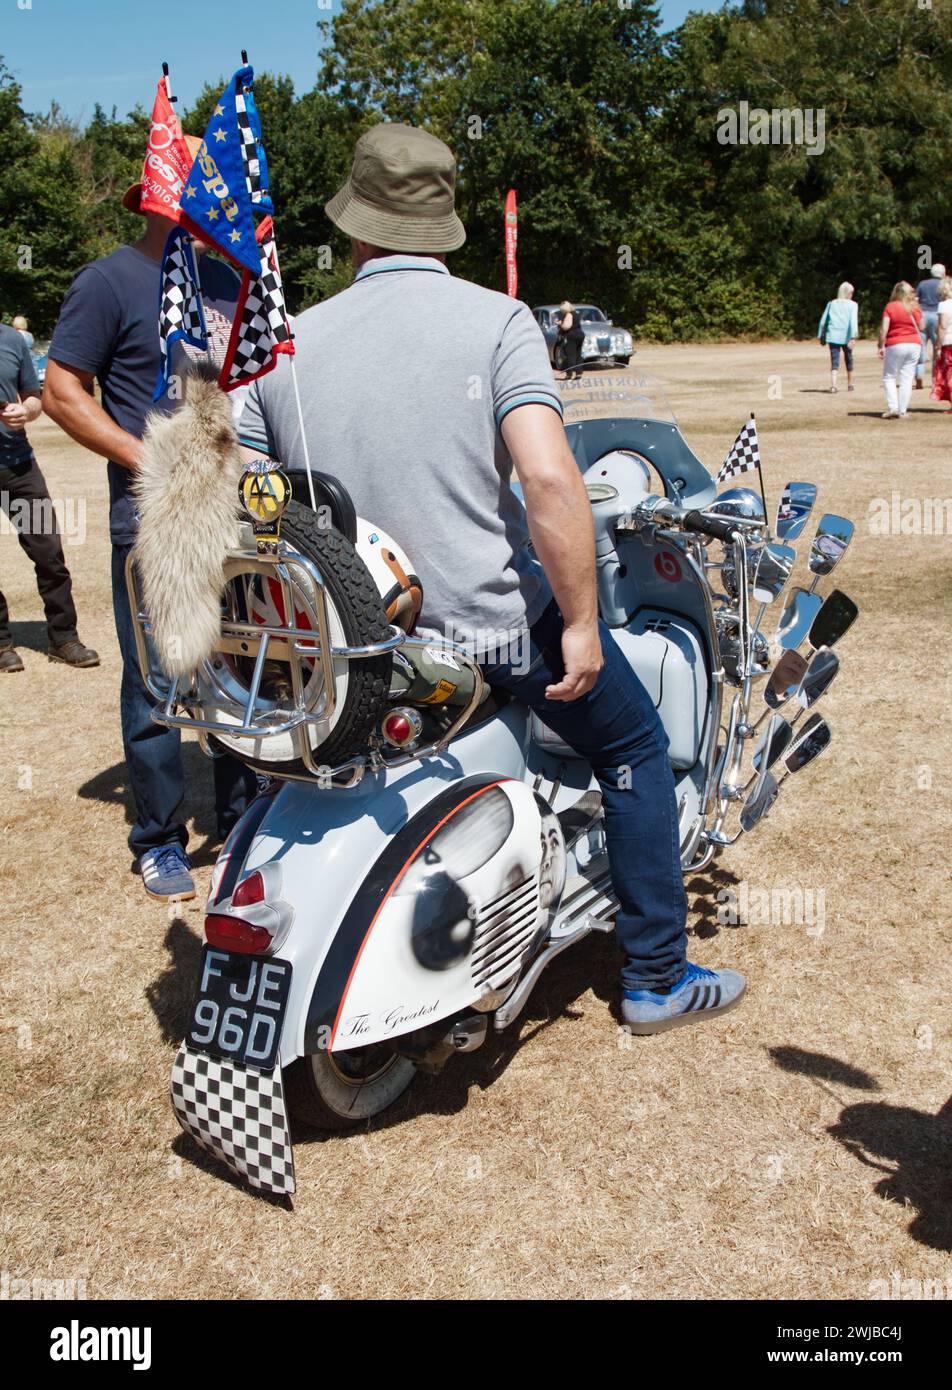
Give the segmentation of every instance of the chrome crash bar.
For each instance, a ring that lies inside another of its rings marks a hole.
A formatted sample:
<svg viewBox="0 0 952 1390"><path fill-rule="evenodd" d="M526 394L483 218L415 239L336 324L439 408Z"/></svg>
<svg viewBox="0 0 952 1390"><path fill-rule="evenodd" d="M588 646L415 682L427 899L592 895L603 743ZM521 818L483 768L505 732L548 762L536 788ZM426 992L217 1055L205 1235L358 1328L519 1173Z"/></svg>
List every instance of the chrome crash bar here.
<svg viewBox="0 0 952 1390"><path fill-rule="evenodd" d="M469 719L482 700L485 684L480 667L455 644L410 636L393 625L388 639L365 645L336 645L331 638L324 581L315 561L282 545L274 556L233 550L228 553L223 568L225 593L255 574L279 584L285 614L303 611L313 627L253 623L237 614L223 614L214 656L204 662L185 688L181 677L170 677L162 671L151 640L152 626L141 599L133 554L126 561L126 581L133 613L137 656L144 682L156 702L151 718L165 727L195 729L206 753L210 734L258 741L289 734L308 776L289 773L290 778L349 787L356 786L367 769L388 768L441 753ZM422 649L439 644L474 675L472 696L442 737L424 746L391 751L373 745L366 753L333 767L316 763L307 729L328 722L337 707L334 662L369 659L402 649ZM292 696L289 710L258 710L265 667L269 659L288 663ZM251 679L239 702L226 686L222 654L255 660ZM301 660L319 662L321 680L304 681ZM225 723L205 717L209 706L220 710L230 722Z"/></svg>

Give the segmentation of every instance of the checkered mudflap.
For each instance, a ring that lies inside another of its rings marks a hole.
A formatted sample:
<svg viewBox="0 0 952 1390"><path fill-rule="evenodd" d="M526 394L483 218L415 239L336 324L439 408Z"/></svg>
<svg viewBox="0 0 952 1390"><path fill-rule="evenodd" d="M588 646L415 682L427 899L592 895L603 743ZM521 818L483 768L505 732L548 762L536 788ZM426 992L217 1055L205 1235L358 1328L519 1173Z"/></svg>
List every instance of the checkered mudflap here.
<svg viewBox="0 0 952 1390"><path fill-rule="evenodd" d="M286 1111L280 1065L271 1072L259 1072L193 1051L183 1045L176 1056L171 1077L171 1100L182 1129L256 1189L279 1195L295 1193L293 1153Z"/></svg>

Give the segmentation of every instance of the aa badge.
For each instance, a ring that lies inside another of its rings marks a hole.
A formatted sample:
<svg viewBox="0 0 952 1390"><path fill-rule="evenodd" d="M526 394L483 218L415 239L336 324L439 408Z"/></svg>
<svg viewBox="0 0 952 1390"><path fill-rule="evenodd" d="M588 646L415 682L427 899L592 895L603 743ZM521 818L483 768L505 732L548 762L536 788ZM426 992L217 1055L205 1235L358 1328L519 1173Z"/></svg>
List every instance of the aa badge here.
<svg viewBox="0 0 952 1390"><path fill-rule="evenodd" d="M243 473L239 483L239 493L242 506L252 522L254 533L259 545L277 542L279 535L281 518L287 507L292 495L291 484L286 474L269 460L257 460Z"/></svg>

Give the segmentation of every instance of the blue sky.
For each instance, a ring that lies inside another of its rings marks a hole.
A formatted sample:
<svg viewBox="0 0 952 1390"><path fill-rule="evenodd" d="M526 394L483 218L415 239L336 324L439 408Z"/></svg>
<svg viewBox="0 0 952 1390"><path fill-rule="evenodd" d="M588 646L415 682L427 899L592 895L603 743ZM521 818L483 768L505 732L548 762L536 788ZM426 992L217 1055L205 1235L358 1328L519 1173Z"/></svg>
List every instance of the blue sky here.
<svg viewBox="0 0 952 1390"><path fill-rule="evenodd" d="M0 52L22 87L25 110L45 112L54 98L73 119L88 120L97 101L109 112L114 105L121 117L138 102L149 110L163 59L170 63L174 91L180 98L180 107L190 105L206 82L229 76L239 62L243 45L256 68L290 74L299 93L313 88L317 73L319 36L316 23L340 8L340 0L18 0L4 0ZM719 9L721 0L662 0L660 7L665 28L675 27L689 9Z"/></svg>

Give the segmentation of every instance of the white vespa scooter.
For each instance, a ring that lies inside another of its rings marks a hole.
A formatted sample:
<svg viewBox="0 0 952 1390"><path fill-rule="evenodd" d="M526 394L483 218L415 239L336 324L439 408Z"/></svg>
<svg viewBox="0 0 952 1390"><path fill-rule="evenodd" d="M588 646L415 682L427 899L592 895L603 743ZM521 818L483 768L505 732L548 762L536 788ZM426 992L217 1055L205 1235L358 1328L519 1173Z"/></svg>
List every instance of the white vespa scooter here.
<svg viewBox="0 0 952 1390"><path fill-rule="evenodd" d="M206 942L187 1034L174 1063L171 1099L184 1129L258 1190L293 1193L294 1165L287 1112L325 1130L357 1125L393 1105L420 1069L432 1070L515 1022L546 965L592 931L610 932L614 911L598 787L589 766L518 702L486 689L479 668L463 648L405 630L414 612L412 565L386 537L359 523L340 484L319 476L319 494L336 524L323 526L313 508L294 500L284 513L280 537L263 544L248 524L227 558L220 640L192 679L170 679L157 664L134 566L127 570L143 673L157 701L157 721L195 730L208 753L229 749L267 777L267 785L232 833L214 869L205 922ZM854 529L843 517L823 516L809 552L810 586L795 591L780 620L777 664L761 623L789 577L816 492L811 484L790 483L771 529L758 494L741 487L722 493L686 443L655 383L616 374L564 384L567 435L586 484L595 519L600 612L658 709L670 740L685 873L695 873L765 816L785 783L829 745L830 728L812 709L838 672L834 645L856 617L856 607L838 590L822 599L815 589L841 559ZM308 496L308 484L291 475L295 498Z"/></svg>

